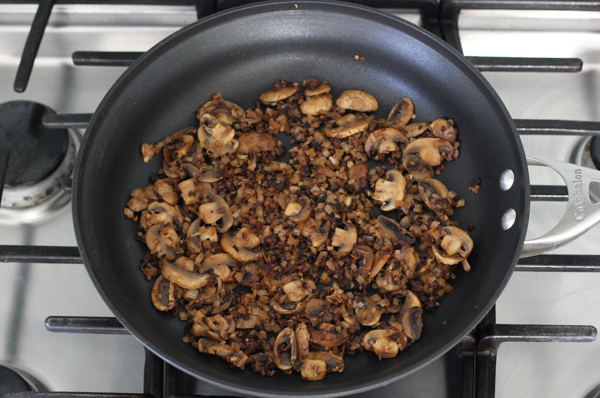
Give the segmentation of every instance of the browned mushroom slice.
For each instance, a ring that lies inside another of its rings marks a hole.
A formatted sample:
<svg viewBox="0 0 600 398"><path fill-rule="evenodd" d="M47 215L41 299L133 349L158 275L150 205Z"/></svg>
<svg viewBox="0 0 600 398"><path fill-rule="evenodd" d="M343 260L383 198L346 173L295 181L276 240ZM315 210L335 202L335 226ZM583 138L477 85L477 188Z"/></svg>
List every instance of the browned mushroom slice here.
<svg viewBox="0 0 600 398"><path fill-rule="evenodd" d="M190 178L182 181L177 184L183 200L186 205L192 205L199 202L202 191L199 186L199 183L194 178Z"/></svg>
<svg viewBox="0 0 600 398"><path fill-rule="evenodd" d="M473 242L468 233L458 227L452 226L444 226L441 233L442 239L440 245L444 252L440 251L435 246L431 247L435 256L441 263L453 265L461 262L467 258L473 249Z"/></svg>
<svg viewBox="0 0 600 398"><path fill-rule="evenodd" d="M281 304L277 303L273 304L273 307L274 311L280 314L285 315L289 315L299 313L303 311L305 307L304 303L295 302L291 302L289 303L285 303Z"/></svg>
<svg viewBox="0 0 600 398"><path fill-rule="evenodd" d="M280 332L276 338L273 350L275 355L274 361L276 366L280 369L285 371L291 369L297 358L297 347L295 333L291 327L287 327Z"/></svg>
<svg viewBox="0 0 600 398"><path fill-rule="evenodd" d="M175 191L173 186L165 179L158 179L154 184L154 189L157 195L159 195L166 202L172 205L177 204L179 198Z"/></svg>
<svg viewBox="0 0 600 398"><path fill-rule="evenodd" d="M313 325L320 323L323 319L324 316L329 316L329 306L327 302L321 299L313 298L307 302L305 307L304 314L307 319L311 321Z"/></svg>
<svg viewBox="0 0 600 398"><path fill-rule="evenodd" d="M311 294L316 290L316 286L314 282L309 279L304 280L298 280L292 281L287 283L282 286L283 291L291 302L299 302Z"/></svg>
<svg viewBox="0 0 600 398"><path fill-rule="evenodd" d="M238 351L229 345L217 342L213 340L205 339L198 339L198 350L203 353L207 353L209 354L216 355L224 359L229 363L234 366L238 368L243 369L248 359L248 358L242 351Z"/></svg>
<svg viewBox="0 0 600 398"><path fill-rule="evenodd" d="M155 201L148 204L147 208L148 212L146 221L147 225L153 225L157 224L164 225L171 225L179 229L183 223L183 215L178 206L174 206L164 202Z"/></svg>
<svg viewBox="0 0 600 398"><path fill-rule="evenodd" d="M404 331L409 338L413 340L419 340L423 326L422 319L422 308L421 303L417 296L410 291L408 291L400 314L400 318L402 325Z"/></svg>
<svg viewBox="0 0 600 398"><path fill-rule="evenodd" d="M301 112L306 115L316 115L327 112L331 109L333 105L332 98L330 94L321 94L308 99L301 104L300 107Z"/></svg>
<svg viewBox="0 0 600 398"><path fill-rule="evenodd" d="M396 357L399 351L399 347L392 337L394 331L390 329L375 329L366 334L363 339L363 347L368 350L372 350L380 359L385 358L391 358Z"/></svg>
<svg viewBox="0 0 600 398"><path fill-rule="evenodd" d="M353 224L349 222L345 222L346 229L336 228L332 240L331 245L338 248L336 254L338 258L344 257L350 253L357 242L358 234L357 236L357 231Z"/></svg>
<svg viewBox="0 0 600 398"><path fill-rule="evenodd" d="M382 201L381 210L386 211L390 211L399 207L405 196L406 182L404 177L400 171L396 170L390 170L386 172L386 178L377 180L374 193L372 194L372 198L381 202Z"/></svg>
<svg viewBox="0 0 600 398"><path fill-rule="evenodd" d="M323 347L336 347L341 345L347 342L349 338L346 331L342 331L342 333L337 333L335 325L329 324L324 324L319 325L318 329L310 329L310 334L312 342Z"/></svg>
<svg viewBox="0 0 600 398"><path fill-rule="evenodd" d="M301 361L296 362L294 369L300 372L303 380L308 381L319 381L324 379L327 373L327 366L324 360L317 359L305 358Z"/></svg>
<svg viewBox="0 0 600 398"><path fill-rule="evenodd" d="M421 181L418 182L419 191L421 198L429 208L437 213L441 217L442 213L445 217L453 215L453 208L454 200L449 194L449 189L440 181L432 178Z"/></svg>
<svg viewBox="0 0 600 398"><path fill-rule="evenodd" d="M241 135L238 139L238 152L242 154L248 154L255 151L265 151L269 152L274 150L280 143L278 140L271 135L265 133L259 132L248 132Z"/></svg>
<svg viewBox="0 0 600 398"><path fill-rule="evenodd" d="M369 275L369 282L378 274L390 258L392 254L393 250L393 246L391 244L387 244L381 248L377 253L374 260L373 266Z"/></svg>
<svg viewBox="0 0 600 398"><path fill-rule="evenodd" d="M369 124L374 120L374 116L363 117L358 119L355 114L347 114L336 120L338 127L332 127L324 128L323 130L328 137L333 138L346 138L364 131L368 128Z"/></svg>
<svg viewBox="0 0 600 398"><path fill-rule="evenodd" d="M296 326L295 333L296 340L297 346L297 359L301 360L309 355L310 335L307 327L304 323L300 323Z"/></svg>
<svg viewBox="0 0 600 398"><path fill-rule="evenodd" d="M349 181L352 180L355 188L360 191L368 187L368 183L367 179L369 167L367 162L359 162L354 164L349 168L348 173Z"/></svg>
<svg viewBox="0 0 600 398"><path fill-rule="evenodd" d="M456 141L457 130L454 126L454 121L451 119L437 119L433 122L432 122L429 128L434 136L452 143Z"/></svg>
<svg viewBox="0 0 600 398"><path fill-rule="evenodd" d="M405 133L405 136L410 139L418 136L425 132L430 127L430 123L424 122L418 122L420 123L415 123L407 124L403 129Z"/></svg>
<svg viewBox="0 0 600 398"><path fill-rule="evenodd" d="M204 321L205 323L213 333L219 336L219 340L223 341L228 339L230 334L235 331L235 324L233 320L228 320L220 314L215 315L210 317L206 317Z"/></svg>
<svg viewBox="0 0 600 398"><path fill-rule="evenodd" d="M220 277L223 282L234 282L233 273L230 267L238 267L239 263L232 257L226 253L217 253L205 257L201 266L198 271L201 273L205 273L211 271L216 275Z"/></svg>
<svg viewBox="0 0 600 398"><path fill-rule="evenodd" d="M164 227L161 225L157 224L150 227L146 232L145 240L151 254L156 254L160 258L165 258L170 261L174 260L179 252L179 247L181 243L180 239L176 231L170 227Z"/></svg>
<svg viewBox="0 0 600 398"><path fill-rule="evenodd" d="M149 185L141 189L134 189L131 194L131 199L128 201L127 206L129 209L135 212L139 212L147 208L149 200L153 200L157 199L154 189L153 185Z"/></svg>
<svg viewBox="0 0 600 398"><path fill-rule="evenodd" d="M307 220L311 216L312 212L312 207L310 201L306 196L302 196L295 202L290 202L287 206L285 210L284 215L289 218L292 222L297 223Z"/></svg>
<svg viewBox="0 0 600 398"><path fill-rule="evenodd" d="M199 182L212 183L220 180L223 178L223 174L220 170L212 168L207 169L202 171L199 171L196 178Z"/></svg>
<svg viewBox="0 0 600 398"><path fill-rule="evenodd" d="M365 245L356 245L352 252L355 259L355 263L358 267L357 272L356 281L361 285L368 281L368 277L372 268L375 256L373 250L369 246Z"/></svg>
<svg viewBox="0 0 600 398"><path fill-rule="evenodd" d="M163 156L165 161L171 166L176 166L181 159L186 156L191 149L194 143L194 137L190 135L184 135L177 139L172 142L165 145L163 149ZM187 128L185 133L195 133L195 128Z"/></svg>
<svg viewBox="0 0 600 398"><path fill-rule="evenodd" d="M339 373L343 372L345 365L343 358L339 356L329 352L321 351L315 352L310 352L307 357L308 359L319 360L324 361L326 364L327 372L339 372Z"/></svg>
<svg viewBox="0 0 600 398"><path fill-rule="evenodd" d="M331 229L331 222L328 220L319 225L317 221L313 219L311 219L305 222L304 227L302 231L303 236L310 238L313 247L319 247L327 241L329 233Z"/></svg>
<svg viewBox="0 0 600 398"><path fill-rule="evenodd" d="M207 197L212 202L200 205L198 212L203 221L208 224L218 224L218 230L222 233L229 230L233 223L233 216L230 208L223 198L218 195L211 189L209 184L205 183L200 183Z"/></svg>
<svg viewBox="0 0 600 398"><path fill-rule="evenodd" d="M332 89L328 83L319 81L315 79L307 79L304 84L305 89L304 94L309 97L315 96L327 93Z"/></svg>
<svg viewBox="0 0 600 398"><path fill-rule="evenodd" d="M236 328L239 329L253 329L260 325L260 320L257 314L244 314L237 318L236 324Z"/></svg>
<svg viewBox="0 0 600 398"><path fill-rule="evenodd" d="M187 246L190 251L194 253L201 253L204 249L202 243L204 241L214 242L218 242L218 237L217 232L215 227L211 226L200 226L200 219L198 218L192 222L188 228L187 233L186 240Z"/></svg>
<svg viewBox="0 0 600 398"><path fill-rule="evenodd" d="M382 239L387 239L394 244L404 242L410 244L414 244L416 240L415 237L411 236L410 233L403 228L395 221L387 217L381 215L377 218L376 227L376 234Z"/></svg>
<svg viewBox="0 0 600 398"><path fill-rule="evenodd" d="M260 252L251 250L260 244L260 239L248 228L242 228L235 233L235 234L229 231L223 235L220 242L223 249L238 261L243 262L256 261L260 256Z"/></svg>
<svg viewBox="0 0 600 398"><path fill-rule="evenodd" d="M238 146L238 142L234 139L235 135L235 130L230 126L219 122L218 119L213 116L205 113L200 120L200 126L197 133L200 145L204 148L209 156L216 157L225 154L235 152Z"/></svg>
<svg viewBox="0 0 600 398"><path fill-rule="evenodd" d="M337 100L336 103L339 107L356 111L361 112L375 112L378 108L378 103L374 96L364 91L360 90L348 90L343 92Z"/></svg>
<svg viewBox="0 0 600 398"><path fill-rule="evenodd" d="M408 124L412 118L414 114L414 106L412 101L408 97L404 97L399 100L397 104L393 107L388 116L388 122L392 125L402 127Z"/></svg>
<svg viewBox="0 0 600 398"><path fill-rule="evenodd" d="M279 101L281 101L290 97L297 92L298 88L297 86L285 86L283 87L276 87L266 91L260 95L259 99L266 104L273 104Z"/></svg>
<svg viewBox="0 0 600 398"><path fill-rule="evenodd" d="M427 166L418 161L415 156L423 162L432 167L439 166L444 158L443 153L447 158L452 154L454 150L451 143L445 140L438 138L430 138L418 138L407 145L404 151L403 158L403 165L407 171L414 175L418 179L431 177L431 174L427 168Z"/></svg>
<svg viewBox="0 0 600 398"><path fill-rule="evenodd" d="M195 265L194 260L186 256L180 256L173 262L175 265L183 269L190 271L195 271Z"/></svg>
<svg viewBox="0 0 600 398"><path fill-rule="evenodd" d="M162 276L172 282L185 289L198 289L207 285L211 277L209 274L200 274L195 272L191 272L177 266L164 258L163 257L160 261Z"/></svg>
<svg viewBox="0 0 600 398"><path fill-rule="evenodd" d="M376 325L379 321L381 317L382 313L381 309L373 299L372 297L366 294L356 295L353 304L354 311L357 318L361 325L366 326L372 326Z"/></svg>
<svg viewBox="0 0 600 398"><path fill-rule="evenodd" d="M174 308L176 301L175 294L175 285L166 279L162 276L158 276L153 286L151 294L152 302L155 307L160 311L168 311Z"/></svg>
<svg viewBox="0 0 600 398"><path fill-rule="evenodd" d="M408 144L409 140L401 131L394 128L383 128L374 131L370 134L365 142L365 152L370 155L375 149L380 154L384 154L396 151L399 149L398 143Z"/></svg>
<svg viewBox="0 0 600 398"><path fill-rule="evenodd" d="M218 92L212 99L206 103L198 110L197 114L198 120L205 114L210 114L218 119L222 123L230 125L245 118L245 111L238 105L230 101L224 100Z"/></svg>

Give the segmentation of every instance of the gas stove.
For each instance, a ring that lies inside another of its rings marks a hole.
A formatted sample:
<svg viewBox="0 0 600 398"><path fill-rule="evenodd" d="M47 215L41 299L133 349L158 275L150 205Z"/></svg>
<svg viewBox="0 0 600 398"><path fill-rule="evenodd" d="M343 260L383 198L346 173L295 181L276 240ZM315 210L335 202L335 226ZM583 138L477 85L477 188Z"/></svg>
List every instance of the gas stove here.
<svg viewBox="0 0 600 398"><path fill-rule="evenodd" d="M9 174L13 183L5 187L0 210L0 258L0 303L0 365L21 375L32 392L12 395L21 397L52 395L48 392L111 393L118 396L229 395L233 393L200 382L180 372L147 351L116 322L95 289L78 255L71 216L68 174L72 168L71 160L91 114L117 78L136 57L170 34L204 16L245 2L232 0L204 1L130 1L125 4L95 4L89 1L25 2L0 2L0 103L8 115L16 112L13 101L28 101L42 105L18 105L41 114L38 123L56 134L55 155L19 161L24 174ZM600 146L592 137L600 132L600 2L471 0L437 1L372 1L358 3L376 6L425 27L462 51L484 74L501 97L518 126L527 155L576 163L594 167L592 147ZM600 326L600 296L595 292L600 283L600 227L595 227L578 240L549 254L522 260L494 309L477 329L441 359L399 382L359 396L468 397L546 396L595 397L600 395L600 373L596 372L600 348L595 329ZM533 200L527 238L541 236L557 223L565 209L565 193L562 179L549 169L530 167ZM28 185L25 195L15 187L26 177L36 181ZM35 57L35 31L41 29L43 39ZM52 191L38 182L54 175ZM0 142L0 172L7 157ZM29 167L38 158L44 158L44 167ZM36 203L13 198L38 196ZM27 62L35 60L29 77ZM21 159L12 152L9 160Z"/></svg>

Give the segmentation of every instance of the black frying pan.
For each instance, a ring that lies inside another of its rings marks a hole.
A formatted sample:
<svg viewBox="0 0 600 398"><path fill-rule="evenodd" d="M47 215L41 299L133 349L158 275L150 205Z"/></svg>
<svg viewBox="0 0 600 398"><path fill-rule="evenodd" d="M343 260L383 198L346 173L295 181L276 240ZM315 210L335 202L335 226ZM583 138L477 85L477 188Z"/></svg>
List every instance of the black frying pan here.
<svg viewBox="0 0 600 398"><path fill-rule="evenodd" d="M459 342L491 308L507 282L522 249L529 209L529 187L525 155L511 118L492 88L467 60L437 38L415 26L387 14L348 3L311 1L257 4L217 14L182 29L154 47L129 68L106 95L92 119L80 149L73 190L74 219L80 252L98 290L121 323L151 351L188 373L237 392L261 395L338 395L354 393L381 386L410 373L437 358ZM267 379L249 370L233 370L221 359L201 354L181 340L184 323L155 309L150 302L151 283L146 281L138 267L146 249L133 239L137 225L124 217L122 211L132 189L146 185L160 163L159 155L148 165L143 163L140 148L141 142L156 142L184 127L197 125L194 112L217 91L246 108L277 79L300 82L309 77L330 80L335 98L345 89L363 88L378 98L381 111L375 115L383 118L399 98L407 95L414 101L418 121L429 121L446 116L455 119L461 143L461 158L447 164L441 179L466 199L468 205L455 213L463 228L473 222L475 248L469 260L473 270L469 273L459 272L452 292L443 298L440 308L425 315L422 339L395 358L381 361L370 351L347 359L343 374L329 374L323 382L304 383L299 376L278 375ZM500 173L509 168L515 175L515 185L506 192L499 188ZM517 211L516 222L508 231L501 228L502 213L511 208ZM467 190L473 178L480 177L482 182L479 195ZM365 57L363 61L354 59L356 54Z"/></svg>

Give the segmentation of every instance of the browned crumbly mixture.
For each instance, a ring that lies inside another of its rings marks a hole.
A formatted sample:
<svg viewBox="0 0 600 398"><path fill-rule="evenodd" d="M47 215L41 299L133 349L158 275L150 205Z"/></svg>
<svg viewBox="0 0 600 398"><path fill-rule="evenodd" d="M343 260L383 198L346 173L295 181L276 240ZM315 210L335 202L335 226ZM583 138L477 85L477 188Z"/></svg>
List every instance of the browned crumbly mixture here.
<svg viewBox="0 0 600 398"><path fill-rule="evenodd" d="M467 258L473 247L472 239L449 218L464 202L436 178L446 162L459 156L453 120L440 119L425 123L413 123L413 101L402 97L386 119L376 120L377 99L363 90L347 90L334 103L328 83L310 79L302 85L279 81L246 111L217 94L198 110L199 126L183 129L154 145L142 144L142 153L147 163L158 151L163 153L163 163L153 184L133 191L124 214L139 224L138 238L149 247L141 267L148 280L155 279L151 300L158 310L171 312L187 322L184 340L202 352L220 356L239 369L247 365L264 375L297 371L307 380L321 380L327 372L343 372L345 356L368 350L383 358L394 357L421 337L423 309L435 309L441 296L453 290L449 282L458 263L469 270ZM279 139L287 135L293 140L287 152ZM290 156L288 163L280 160L284 153Z"/></svg>
<svg viewBox="0 0 600 398"><path fill-rule="evenodd" d="M481 180L479 177L477 177L472 180L470 185L468 190L476 194L478 193L480 188Z"/></svg>

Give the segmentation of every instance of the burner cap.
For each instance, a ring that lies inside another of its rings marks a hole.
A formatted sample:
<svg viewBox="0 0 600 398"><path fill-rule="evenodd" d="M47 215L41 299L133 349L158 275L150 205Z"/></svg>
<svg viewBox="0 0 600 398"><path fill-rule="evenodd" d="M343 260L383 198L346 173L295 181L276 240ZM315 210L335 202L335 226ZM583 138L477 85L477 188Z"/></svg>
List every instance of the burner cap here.
<svg viewBox="0 0 600 398"><path fill-rule="evenodd" d="M38 103L26 101L12 101L0 105L0 146L9 150L10 154L9 164L5 181L5 186L10 187L33 185L41 181L57 169L66 155L69 143L68 131L64 129L49 129L44 127L42 123L43 116L49 113L54 114L53 110Z"/></svg>
<svg viewBox="0 0 600 398"><path fill-rule="evenodd" d="M600 170L600 137L596 136L595 136L591 139L590 146L590 150L591 158L596 168Z"/></svg>
<svg viewBox="0 0 600 398"><path fill-rule="evenodd" d="M8 368L0 365L0 396L3 397L9 393L13 393L24 392L32 391L32 388L26 380L21 376L19 374Z"/></svg>

